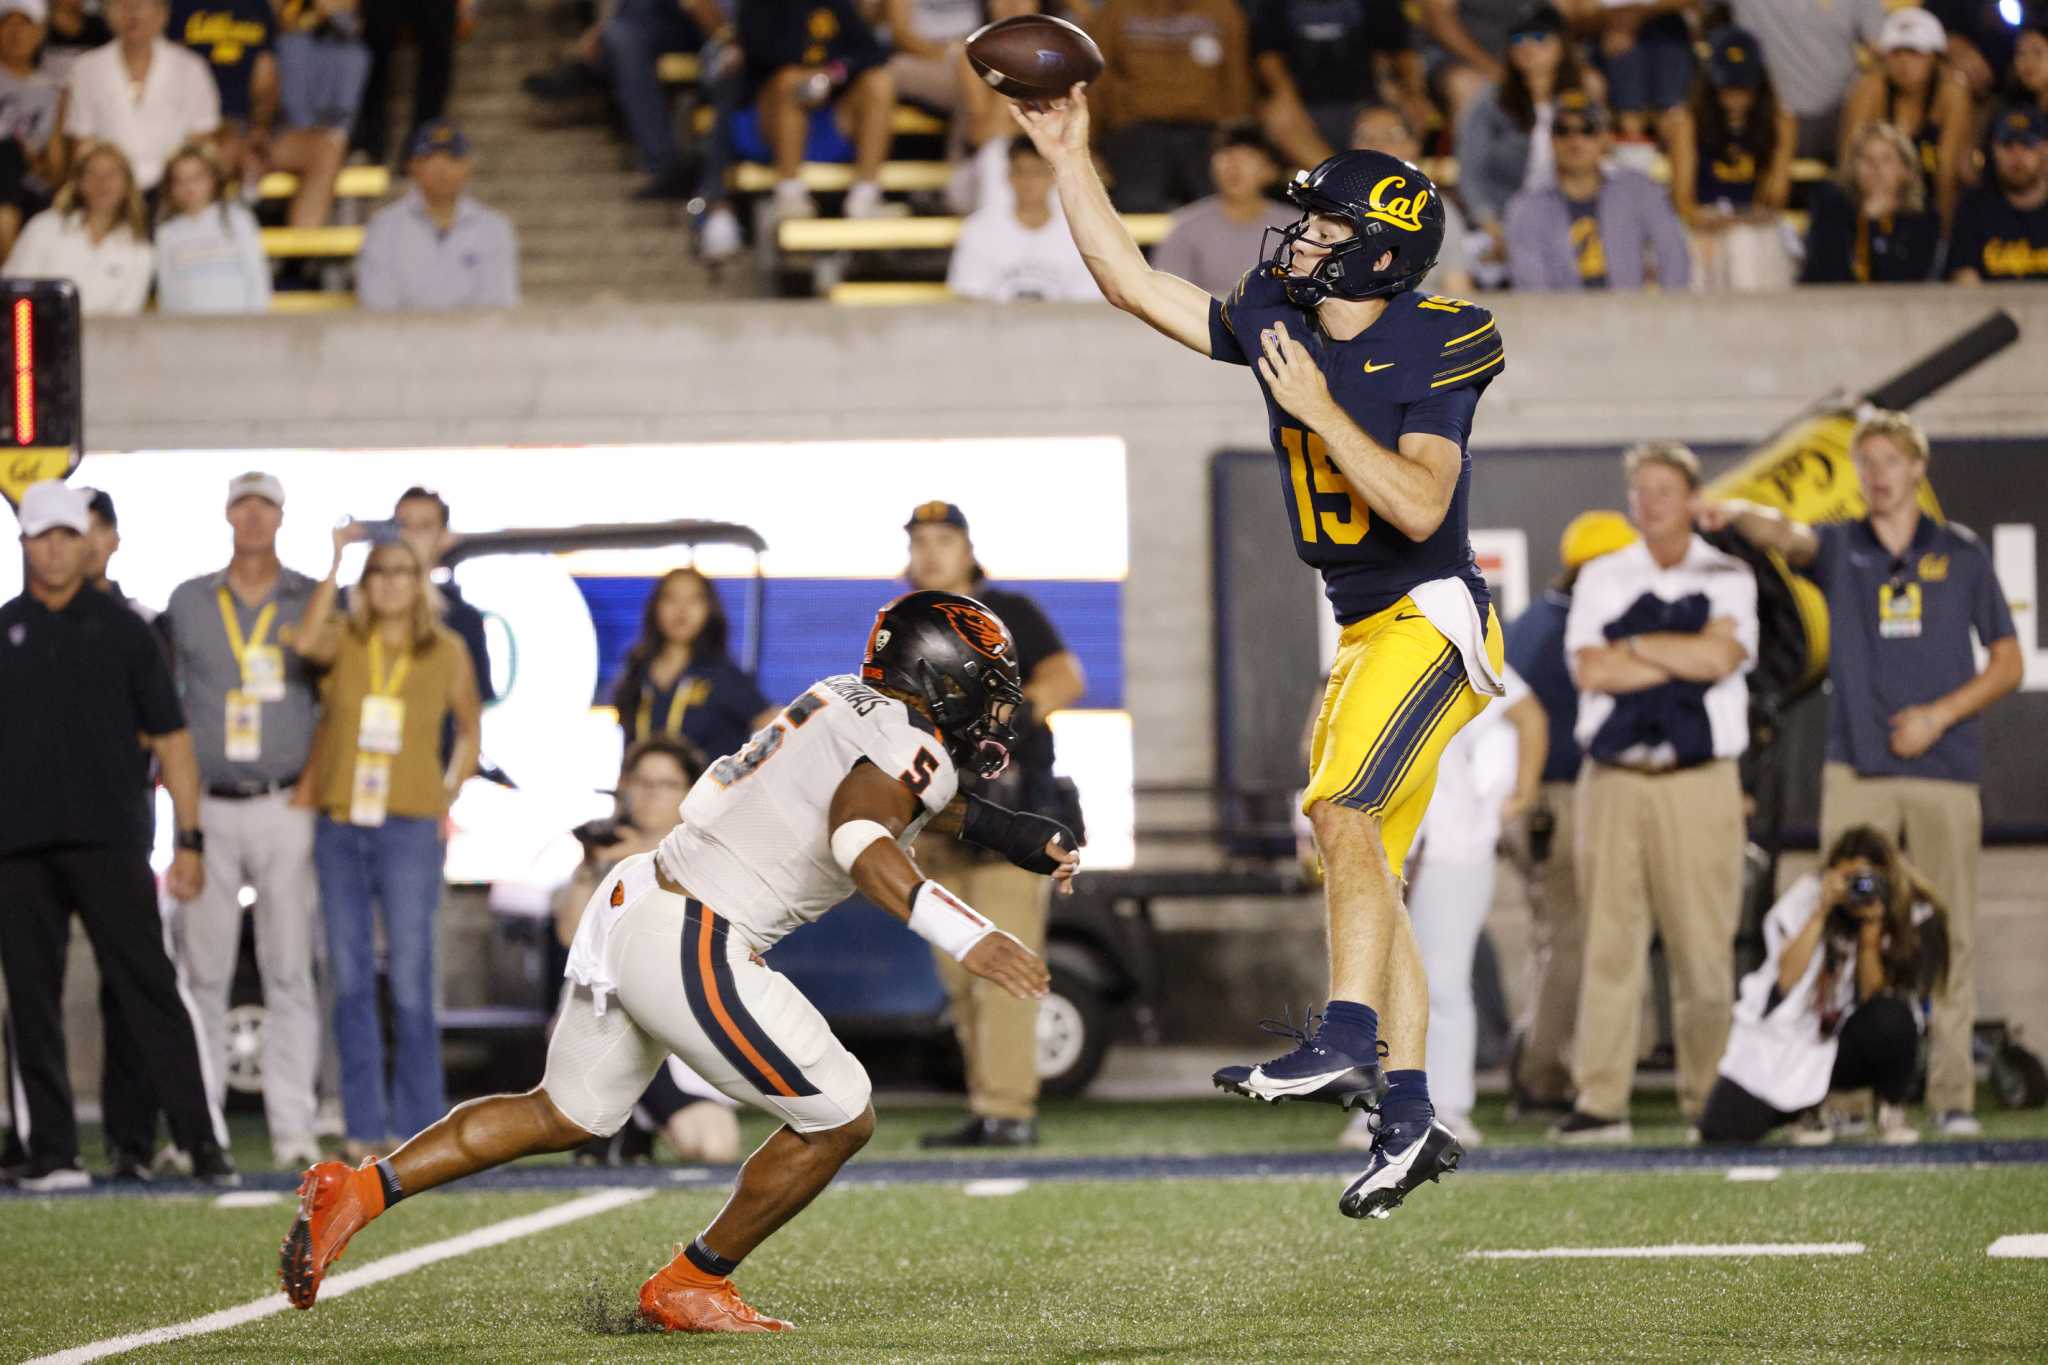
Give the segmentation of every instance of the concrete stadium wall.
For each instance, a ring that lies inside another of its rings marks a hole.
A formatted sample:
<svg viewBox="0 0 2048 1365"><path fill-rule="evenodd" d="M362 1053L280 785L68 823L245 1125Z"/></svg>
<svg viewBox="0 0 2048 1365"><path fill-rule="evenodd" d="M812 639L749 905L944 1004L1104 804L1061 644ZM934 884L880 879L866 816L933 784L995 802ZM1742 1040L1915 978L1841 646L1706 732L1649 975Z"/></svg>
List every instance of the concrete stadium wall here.
<svg viewBox="0 0 2048 1365"><path fill-rule="evenodd" d="M776 302L669 309L597 308L500 316L94 321L86 333L87 432L95 449L420 445L1118 434L1128 445L1132 559L1125 609L1129 703L1136 717L1141 859L1149 865L1210 860L1212 725L1208 454L1220 448L1264 446L1264 413L1248 376L1218 368L1100 306L950 307L868 311ZM1481 409L1477 447L1610 446L1654 435L1718 445L1756 440L1824 394L1868 387L2000 305L2019 319L2022 342L1921 408L1939 436L2048 436L2048 291L1910 288L1717 298L1501 297L1495 305L1511 360ZM1187 931L1172 980L1233 979L1247 1019L1319 990L1320 916L1305 903L1179 907L1170 925ZM2048 856L2031 850L1997 855L1984 904L2001 951L1982 955L1986 1012L2034 1017L2036 1038L2048 1036L2036 965L2048 957L2048 916L2037 893ZM1503 877L1495 932L1514 975L1524 921L1514 878ZM1213 930L1263 929L1219 951ZM1021 496L1032 496L1030 470L1017 470Z"/></svg>

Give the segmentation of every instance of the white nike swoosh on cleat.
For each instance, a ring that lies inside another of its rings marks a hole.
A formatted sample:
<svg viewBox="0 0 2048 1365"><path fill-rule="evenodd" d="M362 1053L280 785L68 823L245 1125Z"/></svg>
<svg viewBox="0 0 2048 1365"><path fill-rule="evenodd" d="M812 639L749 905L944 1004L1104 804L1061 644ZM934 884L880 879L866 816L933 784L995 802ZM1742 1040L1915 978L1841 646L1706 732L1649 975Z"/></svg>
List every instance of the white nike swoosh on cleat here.
<svg viewBox="0 0 2048 1365"><path fill-rule="evenodd" d="M1265 1074L1262 1068L1254 1068L1246 1082L1247 1087L1263 1095L1299 1095L1313 1092L1354 1070L1353 1066L1347 1065L1328 1072L1290 1080L1276 1079Z"/></svg>

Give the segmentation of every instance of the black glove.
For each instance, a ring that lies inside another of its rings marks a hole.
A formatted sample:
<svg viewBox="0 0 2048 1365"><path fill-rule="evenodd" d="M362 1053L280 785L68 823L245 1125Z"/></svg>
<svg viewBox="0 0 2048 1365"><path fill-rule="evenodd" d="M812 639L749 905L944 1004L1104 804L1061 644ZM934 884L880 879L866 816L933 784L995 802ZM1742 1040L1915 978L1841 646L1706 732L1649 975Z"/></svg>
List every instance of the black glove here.
<svg viewBox="0 0 2048 1365"><path fill-rule="evenodd" d="M1071 850L1077 846L1073 834L1060 822L1030 813L1013 811L974 796L969 795L960 838L979 847L1001 854L1016 866L1041 875L1052 875L1059 866L1046 851L1048 843L1058 838L1063 848Z"/></svg>

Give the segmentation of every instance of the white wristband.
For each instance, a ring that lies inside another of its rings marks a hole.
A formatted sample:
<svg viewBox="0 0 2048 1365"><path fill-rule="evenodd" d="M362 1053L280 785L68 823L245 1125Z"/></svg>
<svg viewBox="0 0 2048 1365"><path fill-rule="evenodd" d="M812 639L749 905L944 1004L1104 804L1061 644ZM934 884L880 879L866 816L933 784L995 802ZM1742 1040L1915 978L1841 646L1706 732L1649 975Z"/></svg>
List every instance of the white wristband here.
<svg viewBox="0 0 2048 1365"><path fill-rule="evenodd" d="M878 840L889 840L893 842L894 837L887 828L878 822L864 819L854 819L841 824L833 833L831 840L831 851L836 862L850 875L857 859Z"/></svg>
<svg viewBox="0 0 2048 1365"><path fill-rule="evenodd" d="M914 890L909 926L912 931L940 950L959 960L986 936L997 931L993 923L934 881L925 880Z"/></svg>

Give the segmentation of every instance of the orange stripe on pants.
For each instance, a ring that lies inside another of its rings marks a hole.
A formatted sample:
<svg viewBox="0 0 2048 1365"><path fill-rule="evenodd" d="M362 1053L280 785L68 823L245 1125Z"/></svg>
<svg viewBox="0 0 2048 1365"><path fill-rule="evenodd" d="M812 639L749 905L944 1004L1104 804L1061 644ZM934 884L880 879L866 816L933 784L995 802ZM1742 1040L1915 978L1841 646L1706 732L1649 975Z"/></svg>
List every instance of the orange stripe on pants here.
<svg viewBox="0 0 2048 1365"><path fill-rule="evenodd" d="M777 1093L787 1098L796 1098L797 1094L745 1037L726 1009L720 997L713 967L713 931L715 916L710 908L700 904L701 920L698 948L698 964L707 1004L729 1038L749 1061L772 1083Z"/></svg>

